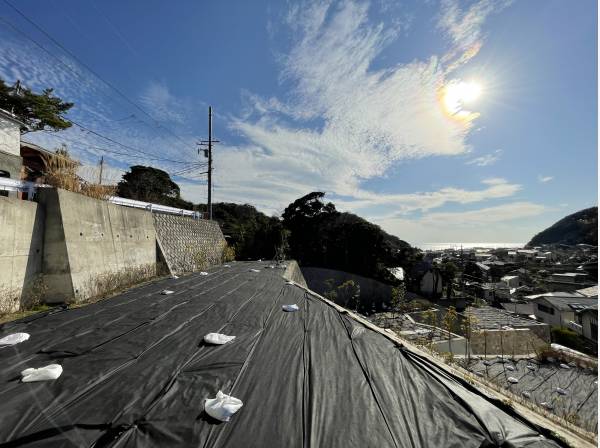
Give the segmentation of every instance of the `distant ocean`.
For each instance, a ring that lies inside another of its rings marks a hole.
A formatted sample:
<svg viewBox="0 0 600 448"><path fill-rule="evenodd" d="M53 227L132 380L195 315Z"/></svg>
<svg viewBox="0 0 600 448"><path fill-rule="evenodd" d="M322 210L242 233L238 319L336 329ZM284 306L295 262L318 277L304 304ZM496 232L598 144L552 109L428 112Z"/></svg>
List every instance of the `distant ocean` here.
<svg viewBox="0 0 600 448"><path fill-rule="evenodd" d="M499 242L487 243L479 242L475 243L469 242L470 243L462 242L464 243L457 242L459 243L418 243L414 245L424 251L431 250L460 249L462 245L462 249L480 248L484 249L507 248L519 248L524 247L526 243L505 243Z"/></svg>

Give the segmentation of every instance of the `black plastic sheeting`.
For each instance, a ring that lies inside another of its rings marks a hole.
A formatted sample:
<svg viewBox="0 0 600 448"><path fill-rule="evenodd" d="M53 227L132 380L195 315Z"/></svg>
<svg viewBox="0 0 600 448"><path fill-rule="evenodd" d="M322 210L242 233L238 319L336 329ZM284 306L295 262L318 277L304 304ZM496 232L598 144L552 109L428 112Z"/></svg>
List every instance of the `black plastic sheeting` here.
<svg viewBox="0 0 600 448"><path fill-rule="evenodd" d="M0 446L95 447L458 447L501 446L554 447L560 444L500 403L488 399L459 378L453 377L434 363L403 348L345 315L297 286L285 284L281 269L267 269L264 263L238 263L213 269L208 276L195 275L152 283L87 307L49 312L1 326L0 337L13 332L29 332L32 338L16 346L0 348ZM244 401L244 407L227 423L218 422L203 414L204 398L213 398L219 389ZM40 367L55 361L63 365L62 377L50 382L20 383L19 372L28 367ZM210 331L238 336L232 343L220 346L205 346L201 338ZM299 304L299 312L283 313L282 304ZM171 295L160 295L164 287L176 291Z"/></svg>
<svg viewBox="0 0 600 448"><path fill-rule="evenodd" d="M497 359L491 361L491 365L486 365L481 361L475 361L469 366L470 370L492 382L544 408L544 403L552 408L548 410L559 417L574 419L575 416L578 425L588 431L597 433L598 425L598 388L597 383L598 375L596 369L575 367L567 369L560 368L560 361L541 363L534 359L506 360ZM509 377L517 378L519 382L515 384L508 382ZM515 370L506 369L511 365ZM524 397L522 393L527 393L529 397ZM559 393L557 389L562 389L563 394Z"/></svg>

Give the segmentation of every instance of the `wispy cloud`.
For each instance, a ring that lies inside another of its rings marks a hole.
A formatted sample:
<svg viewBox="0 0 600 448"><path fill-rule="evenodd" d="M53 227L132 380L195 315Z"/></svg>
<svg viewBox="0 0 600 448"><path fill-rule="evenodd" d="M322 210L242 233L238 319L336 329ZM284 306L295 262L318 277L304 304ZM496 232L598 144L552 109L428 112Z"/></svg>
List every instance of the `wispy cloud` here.
<svg viewBox="0 0 600 448"><path fill-rule="evenodd" d="M499 160L502 153L502 150L499 149L490 154L489 154L471 159L466 162L467 165L488 166L492 165Z"/></svg>
<svg viewBox="0 0 600 448"><path fill-rule="evenodd" d="M541 216L552 210L547 207L539 204L528 202L514 202L496 206L465 211L428 213L419 218L393 217L386 217L375 219L376 223L392 234L401 235L409 241L414 243L425 242L441 242L456 241L470 242L497 241L500 233L510 235L510 239L504 242L517 242L526 243L542 224L532 224L531 220Z"/></svg>
<svg viewBox="0 0 600 448"><path fill-rule="evenodd" d="M387 205L393 212L387 216L400 216L414 211L426 212L432 209L438 208L450 203L461 204L467 204L486 201L487 200L511 197L522 189L521 185L510 183L501 178L485 179L481 182L489 187L472 190L452 187L447 187L431 192L420 192L408 194L382 194L363 191L356 192L352 201L336 200L336 204L349 209L357 209L381 205Z"/></svg>
<svg viewBox="0 0 600 448"><path fill-rule="evenodd" d="M541 183L546 183L551 181L555 178L552 176L546 176L538 175L538 181Z"/></svg>
<svg viewBox="0 0 600 448"><path fill-rule="evenodd" d="M443 0L437 26L449 39L451 43L451 50L443 56L443 60L447 65L447 70L450 71L472 59L480 50L483 44L484 35L482 28L486 19L492 14L500 11L512 3L512 0L482 0L474 2L467 8L461 8L461 0Z"/></svg>
<svg viewBox="0 0 600 448"><path fill-rule="evenodd" d="M182 111L181 99L172 95L165 83L151 82L140 96L141 102L149 112L156 120L161 121L175 122L181 124L185 123L186 118Z"/></svg>
<svg viewBox="0 0 600 448"><path fill-rule="evenodd" d="M241 177L235 177L240 193L249 185L264 190L265 197L270 196L274 185L287 185L279 196L284 204L295 196L318 188L344 198L345 204L354 209L373 202L397 205L399 209L429 208L420 204L425 197L429 204L444 204L451 195L469 197L470 191L450 188L433 194L417 193L413 195L379 195L362 189L362 181L383 175L396 161L433 156L451 156L465 153L470 149L467 140L473 122L452 119L444 110L440 102L440 89L446 82L447 67L435 54L427 59L375 70L372 63L392 41L399 38L402 25L374 23L369 19L369 3L348 2L314 2L292 6L286 20L294 37L288 53L282 59L281 78L290 93L285 97L263 98L249 92L244 93L248 114L231 120L230 128L245 138L248 144L231 151L223 151L222 163ZM449 33L452 48L460 46L465 38L472 44L480 35L479 30L486 15L493 10L492 6L463 14L457 6L451 10L462 19ZM507 185L492 187L483 197L503 190L501 198L521 187ZM219 187L236 195L229 175L226 181L223 177ZM245 166L245 170L235 170L235 166Z"/></svg>

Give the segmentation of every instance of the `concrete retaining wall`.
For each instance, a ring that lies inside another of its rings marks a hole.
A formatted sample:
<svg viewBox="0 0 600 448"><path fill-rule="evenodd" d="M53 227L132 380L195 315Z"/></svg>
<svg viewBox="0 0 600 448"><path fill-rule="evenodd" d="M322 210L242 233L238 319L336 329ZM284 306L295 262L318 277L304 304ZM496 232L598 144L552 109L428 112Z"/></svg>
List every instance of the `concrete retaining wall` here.
<svg viewBox="0 0 600 448"><path fill-rule="evenodd" d="M341 271L324 268L312 267L301 267L302 273L309 288L321 295L325 295L327 292L326 280L332 279L335 286L338 286L346 281L351 280L358 284L360 288L360 299L362 311L370 311L374 309L379 311L383 309L383 304L389 305L391 298L391 286L373 279L368 278L358 275ZM343 303L337 303L342 306L346 306L349 304Z"/></svg>
<svg viewBox="0 0 600 448"><path fill-rule="evenodd" d="M0 197L0 313L16 311L25 305L24 296L48 303L62 303L79 302L143 280L156 274L157 255L161 255L174 272L188 272L221 263L225 239L216 221L196 220L181 216L153 214L148 211L120 206L64 190L46 188L38 190L38 203L10 198ZM157 252L158 245L163 253Z"/></svg>
<svg viewBox="0 0 600 448"><path fill-rule="evenodd" d="M283 277L288 280L293 281L298 284L306 288L308 288L307 284L300 268L297 262L293 260L287 262L287 267L284 272Z"/></svg>
<svg viewBox="0 0 600 448"><path fill-rule="evenodd" d="M48 287L46 302L61 302L80 301L102 292L102 282L108 275L121 275L129 271L142 270L149 276L156 265L156 235L151 212L124 207L63 190L45 189L40 191L40 203L46 207L48 219L46 220L43 265L45 281Z"/></svg>
<svg viewBox="0 0 600 448"><path fill-rule="evenodd" d="M42 267L42 256L44 213L42 208L37 203L4 197L0 197L0 312L14 312L24 305L23 301L33 293Z"/></svg>
<svg viewBox="0 0 600 448"><path fill-rule="evenodd" d="M163 256L169 268L172 273L181 273L197 271L222 262L223 249L226 245L226 241L217 222L205 220L195 220L189 217L161 214L154 214L153 217L159 246Z"/></svg>

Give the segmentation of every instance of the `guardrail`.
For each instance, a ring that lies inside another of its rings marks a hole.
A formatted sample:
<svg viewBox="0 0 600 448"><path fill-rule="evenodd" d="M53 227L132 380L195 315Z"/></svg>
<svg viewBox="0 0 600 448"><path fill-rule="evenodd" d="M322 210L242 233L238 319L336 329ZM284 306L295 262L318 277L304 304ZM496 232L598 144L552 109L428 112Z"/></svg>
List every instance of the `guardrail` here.
<svg viewBox="0 0 600 448"><path fill-rule="evenodd" d="M148 211L190 217L194 219L203 219L203 213L157 204L120 197L112 196L108 198L108 202L118 205L123 206L148 210ZM39 188L46 188L50 185L33 183L33 182L0 177L0 191L21 192L27 193L27 199L32 201L35 191Z"/></svg>
<svg viewBox="0 0 600 448"><path fill-rule="evenodd" d="M23 192L27 193L27 199L31 200L37 188L42 187L48 187L44 184L37 184L32 182L8 178L0 177L0 191Z"/></svg>
<svg viewBox="0 0 600 448"><path fill-rule="evenodd" d="M107 199L113 204L135 208L145 209L151 212L165 213L182 216L187 216L196 219L202 219L204 215L200 212L198 212L182 209L141 201L113 196L112 196Z"/></svg>

